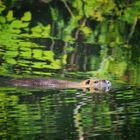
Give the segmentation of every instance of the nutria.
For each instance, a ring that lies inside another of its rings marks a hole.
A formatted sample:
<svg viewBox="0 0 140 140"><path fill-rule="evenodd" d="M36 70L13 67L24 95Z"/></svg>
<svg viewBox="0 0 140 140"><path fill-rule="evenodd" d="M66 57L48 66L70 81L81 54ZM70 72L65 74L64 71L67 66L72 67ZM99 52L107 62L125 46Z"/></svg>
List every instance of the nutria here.
<svg viewBox="0 0 140 140"><path fill-rule="evenodd" d="M111 83L110 81L106 80L94 79L90 79L79 82L75 82L63 80L46 79L34 78L35 79L25 78L23 79L17 79L11 80L11 83L15 85L15 86L19 86L34 87L41 87L62 89L71 88L82 89L86 90L84 89L88 89L91 91L89 92L93 92L108 91L110 89Z"/></svg>

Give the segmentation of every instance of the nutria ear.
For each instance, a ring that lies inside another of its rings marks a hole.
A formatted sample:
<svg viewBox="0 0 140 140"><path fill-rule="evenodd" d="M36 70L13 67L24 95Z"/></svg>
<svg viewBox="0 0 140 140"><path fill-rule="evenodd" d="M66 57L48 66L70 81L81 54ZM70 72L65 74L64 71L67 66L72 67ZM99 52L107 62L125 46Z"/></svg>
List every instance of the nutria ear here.
<svg viewBox="0 0 140 140"><path fill-rule="evenodd" d="M86 85L90 84L90 80L86 80L85 84L86 82Z"/></svg>

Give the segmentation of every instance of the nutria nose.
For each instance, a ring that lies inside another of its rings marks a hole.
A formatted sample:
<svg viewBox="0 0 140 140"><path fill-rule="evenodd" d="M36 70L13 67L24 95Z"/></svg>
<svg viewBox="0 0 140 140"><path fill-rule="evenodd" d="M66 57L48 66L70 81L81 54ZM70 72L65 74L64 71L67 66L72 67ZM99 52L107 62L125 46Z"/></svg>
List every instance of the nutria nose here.
<svg viewBox="0 0 140 140"><path fill-rule="evenodd" d="M107 80L106 79L106 83L107 83L110 88L111 86L111 82Z"/></svg>
<svg viewBox="0 0 140 140"><path fill-rule="evenodd" d="M108 86L111 86L111 82L108 80L102 80L103 83L108 84Z"/></svg>
<svg viewBox="0 0 140 140"><path fill-rule="evenodd" d="M104 87L104 91L109 91L111 86L111 82L108 80L102 80L102 81L104 84L103 83Z"/></svg>

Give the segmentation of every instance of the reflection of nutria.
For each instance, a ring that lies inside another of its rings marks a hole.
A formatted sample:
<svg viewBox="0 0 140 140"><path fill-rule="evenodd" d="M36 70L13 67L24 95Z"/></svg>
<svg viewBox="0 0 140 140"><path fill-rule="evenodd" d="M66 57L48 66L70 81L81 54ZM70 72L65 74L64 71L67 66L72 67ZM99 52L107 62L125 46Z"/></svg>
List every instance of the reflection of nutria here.
<svg viewBox="0 0 140 140"><path fill-rule="evenodd" d="M75 82L63 80L59 80L47 79L34 79L36 78L32 79L26 78L24 79L17 79L11 80L12 84L14 84L16 86L29 86L38 87L55 88L61 89L70 88L84 89L88 89L92 92L104 91L108 91L111 85L110 81L106 80L92 79L85 80L80 82Z"/></svg>

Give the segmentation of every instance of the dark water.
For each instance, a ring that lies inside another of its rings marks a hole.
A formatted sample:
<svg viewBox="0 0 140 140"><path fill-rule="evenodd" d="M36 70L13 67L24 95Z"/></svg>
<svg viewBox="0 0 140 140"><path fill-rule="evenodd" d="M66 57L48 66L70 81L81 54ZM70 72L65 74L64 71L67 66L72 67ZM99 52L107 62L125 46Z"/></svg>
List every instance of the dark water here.
<svg viewBox="0 0 140 140"><path fill-rule="evenodd" d="M15 87L10 87L5 85L0 87L0 139L14 139L39 140L37 139L54 140L91 140L95 139L108 140L125 140L123 139L132 140L139 140L140 138L140 89L133 87L128 87L125 89L113 89L108 93L85 93L79 90L70 89L66 90L55 90L23 88Z"/></svg>
<svg viewBox="0 0 140 140"><path fill-rule="evenodd" d="M53 47L49 44L50 40L45 41L46 46L41 46L43 41L39 41L35 39L40 45L27 47L21 45L10 48L6 47L1 48L1 60L0 75L1 73L0 82L0 139L5 140L17 140L21 139L26 140L36 140L40 139L45 140L100 140L140 140L140 88L137 86L131 86L139 83L139 65L133 63L135 67L124 69L126 63L122 62L121 65L118 64L110 70L121 76L119 82L123 83L127 80L128 85L116 84L118 83L108 69L109 74L105 77L113 83L112 89L107 93L94 93L84 92L80 90L73 89L59 90L51 90L42 88L28 88L9 86L2 81L8 77L14 78L19 77L44 77L49 76L53 78L58 76L65 79L70 78L71 80L78 78L78 80L82 79L91 78L96 74L101 74L101 78L105 76L107 66L104 67L99 55L101 51L95 47L97 46L92 47L84 44L79 45L75 51L71 53L63 48L66 44L70 47L74 47L75 44L69 44L62 42L54 42L56 43ZM110 57L103 59L108 64ZM88 73L91 69L93 73ZM95 60L92 63L91 60ZM2 77L5 77L3 80Z"/></svg>
<svg viewBox="0 0 140 140"><path fill-rule="evenodd" d="M0 82L0 139L9 140L17 140L21 139L26 140L36 140L40 139L44 140L100 140L106 140L140 140L140 91L139 87L131 86L139 83L139 64L132 63L134 67L126 69L126 62L121 62L111 68L111 72L118 74L121 82L127 81L128 85L117 84L118 81L114 78L112 73L110 73L109 68L106 70L112 62L108 62L110 57L106 58L102 61L99 55L102 52L94 46L93 47L83 44L79 45L73 52L65 51L66 44L70 47L74 47L76 44L69 44L62 42L54 42L56 43L53 47L49 44L50 40L45 41L46 46L41 46L43 41L35 39L40 45L27 47L21 45L10 48L8 47L2 47L0 52L1 60L0 75L1 73ZM2 77L9 77L13 78L20 77L44 77L49 76L53 78L58 76L65 79L69 78L74 79L78 78L78 80L94 77L94 74L98 74L96 76L104 77L113 82L113 88L107 93L94 93L92 94L88 92L84 93L83 91L74 89L60 90L52 90L37 88L25 88L10 86L4 83ZM105 77L107 70L109 74ZM105 61L106 64L102 65Z"/></svg>

